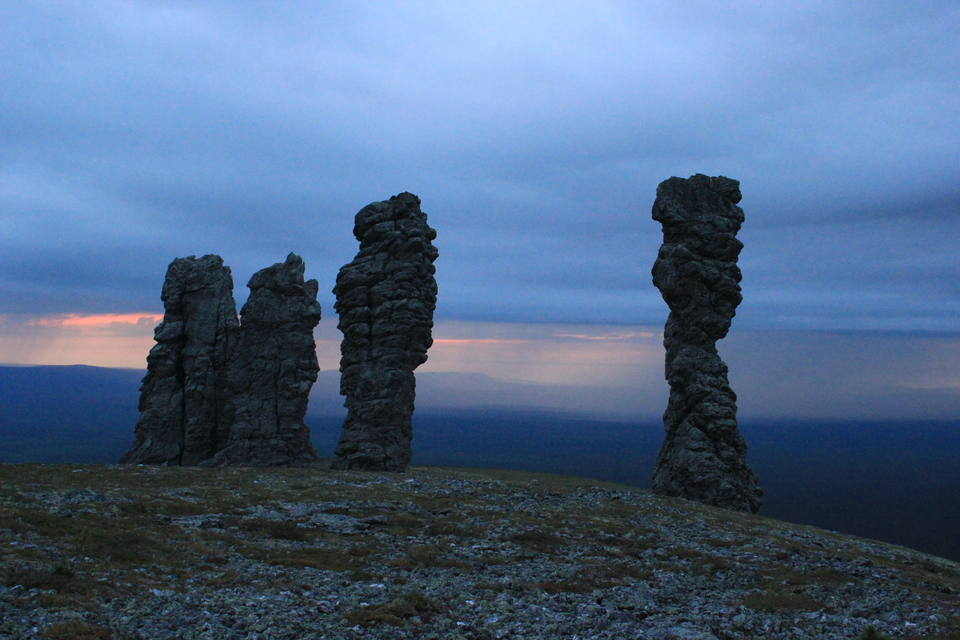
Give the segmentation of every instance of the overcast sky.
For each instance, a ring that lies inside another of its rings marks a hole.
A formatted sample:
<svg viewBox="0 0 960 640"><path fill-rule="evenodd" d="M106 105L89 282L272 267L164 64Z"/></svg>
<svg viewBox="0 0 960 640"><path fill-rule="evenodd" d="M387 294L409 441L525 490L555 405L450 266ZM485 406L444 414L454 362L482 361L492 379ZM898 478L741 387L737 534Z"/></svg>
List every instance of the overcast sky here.
<svg viewBox="0 0 960 640"><path fill-rule="evenodd" d="M662 326L667 310L649 276L662 236L650 213L657 183L671 176L726 175L742 181L744 298L734 330L881 331L896 334L958 334L960 323L960 2L842 2L700 2L162 2L85 1L0 3L0 329L60 315L163 313L159 295L165 268L174 257L218 253L233 269L239 303L251 273L298 252L319 282L325 322L334 322L332 288L337 271L358 249L351 232L354 213L368 203L405 191L416 193L438 234L439 321Z"/></svg>

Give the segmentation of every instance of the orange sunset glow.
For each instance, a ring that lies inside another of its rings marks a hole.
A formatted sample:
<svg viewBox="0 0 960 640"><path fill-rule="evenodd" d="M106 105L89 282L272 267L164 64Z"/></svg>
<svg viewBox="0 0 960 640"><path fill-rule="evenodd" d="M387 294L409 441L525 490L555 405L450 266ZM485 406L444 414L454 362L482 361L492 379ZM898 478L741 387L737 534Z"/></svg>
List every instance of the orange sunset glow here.
<svg viewBox="0 0 960 640"><path fill-rule="evenodd" d="M73 314L62 317L40 318L26 323L31 326L87 327L108 327L117 323L137 325L147 323L154 325L158 324L163 318L163 314L150 314L139 313L135 314L104 314L84 316Z"/></svg>
<svg viewBox="0 0 960 640"><path fill-rule="evenodd" d="M438 321L434 329L435 338L427 362L417 370L427 372L460 372L481 373L495 378L548 383L574 383L592 386L607 384L623 385L624 381L650 377L659 379L662 356L659 332L643 328L626 330L622 327L543 325L449 321ZM72 314L15 320L8 317L4 319L0 341L0 362L41 365L83 365L145 369L147 355L154 344L152 331L164 316L153 313L129 313L125 314ZM322 370L336 370L339 366L341 336L334 321L324 319L315 330L318 361Z"/></svg>

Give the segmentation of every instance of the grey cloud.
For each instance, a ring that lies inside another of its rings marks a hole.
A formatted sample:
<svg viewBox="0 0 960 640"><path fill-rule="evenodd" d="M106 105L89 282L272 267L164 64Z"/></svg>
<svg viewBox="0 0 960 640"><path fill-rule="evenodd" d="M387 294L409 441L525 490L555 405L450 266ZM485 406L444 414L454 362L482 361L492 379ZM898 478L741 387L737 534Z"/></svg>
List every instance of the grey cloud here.
<svg viewBox="0 0 960 640"><path fill-rule="evenodd" d="M320 282L326 308L335 271L355 252L351 216L364 205L407 189L418 194L438 234L441 317L630 323L660 321L664 310L648 278L660 237L649 215L657 182L672 175L725 174L741 180L744 194L744 321L762 326L958 328L955 278L960 258L947 239L956 237L959 208L955 172L960 163L960 83L955 76L960 10L952 3L788 3L741 5L717 12L712 3L420 3L313 3L92 2L8 4L0 8L0 78L9 89L0 100L0 217L6 229L1 246L10 257L0 263L0 310L116 311L156 301L164 267L175 256L218 252L233 266L242 295L243 276L296 250Z"/></svg>

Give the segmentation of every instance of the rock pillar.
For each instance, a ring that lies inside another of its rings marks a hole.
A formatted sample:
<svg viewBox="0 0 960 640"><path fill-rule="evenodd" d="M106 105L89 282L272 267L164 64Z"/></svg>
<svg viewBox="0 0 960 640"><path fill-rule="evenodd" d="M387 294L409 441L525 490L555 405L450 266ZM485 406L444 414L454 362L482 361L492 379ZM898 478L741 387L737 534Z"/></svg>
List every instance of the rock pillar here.
<svg viewBox="0 0 960 640"><path fill-rule="evenodd" d="M139 404L141 415L135 426L135 441L120 462L140 464L194 465L213 456L226 438L226 426L222 421L223 406L226 399L228 357L238 326L231 273L218 255L207 255L198 259L193 256L175 259L168 268L161 295L164 305L164 318L155 331L156 344L147 357L147 374L142 383Z"/></svg>
<svg viewBox="0 0 960 640"><path fill-rule="evenodd" d="M427 350L432 344L432 331L437 292L434 262L439 254L431 242L437 234L427 223L427 216L421 211L419 197L409 193L401 193L387 201L371 203L355 216L354 234L360 242L360 249L355 259L340 269L334 290L339 321L338 327L344 335L341 347L341 390L348 411L332 467L340 469L404 471L411 460L412 420L415 396L414 369L427 360Z"/></svg>
<svg viewBox="0 0 960 640"><path fill-rule="evenodd" d="M229 373L229 391L224 420L229 426L228 439L213 460L213 464L272 466L288 465L315 461L317 456L310 440L310 431L303 421L307 407L309 393L319 370L313 331L321 318L321 308L317 301L318 285L316 280L304 281L304 263L300 257L291 252L284 263L277 263L254 274L248 284L251 294L241 310L239 336L231 353Z"/></svg>
<svg viewBox="0 0 960 640"><path fill-rule="evenodd" d="M736 416L736 395L729 386L727 367L718 354L715 342L726 335L741 299L741 273L736 263L743 245L736 237L745 216L737 204L741 199L738 181L723 177L710 177L699 174L686 179L674 177L659 184L653 209L653 219L662 223L664 240L652 271L653 281L671 310L664 329L665 374L671 390L664 418L666 436L657 458L652 487L656 493L684 498L735 510L757 512L762 502L756 476L746 462L746 445L738 430Z"/></svg>

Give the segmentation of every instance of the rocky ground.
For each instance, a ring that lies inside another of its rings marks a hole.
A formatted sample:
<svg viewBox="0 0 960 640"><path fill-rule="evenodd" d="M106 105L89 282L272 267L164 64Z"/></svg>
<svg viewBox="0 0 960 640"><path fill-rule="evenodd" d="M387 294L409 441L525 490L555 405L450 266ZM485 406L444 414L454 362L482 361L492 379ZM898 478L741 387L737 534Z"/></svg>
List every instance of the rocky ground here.
<svg viewBox="0 0 960 640"><path fill-rule="evenodd" d="M642 490L565 477L486 471L416 468L405 474L338 472L322 464L296 469L43 465L0 465L0 639L163 639L440 638L486 640L497 638L652 638L665 639L794 638L856 639L869 626L895 637L960 639L960 564L886 544L657 496Z"/></svg>

